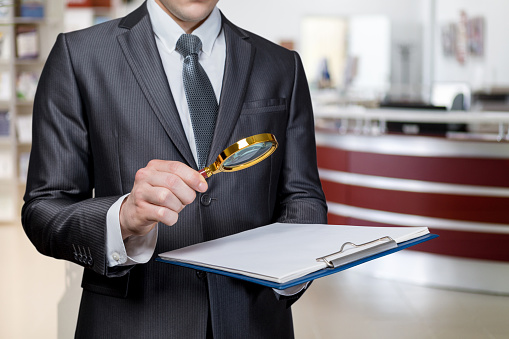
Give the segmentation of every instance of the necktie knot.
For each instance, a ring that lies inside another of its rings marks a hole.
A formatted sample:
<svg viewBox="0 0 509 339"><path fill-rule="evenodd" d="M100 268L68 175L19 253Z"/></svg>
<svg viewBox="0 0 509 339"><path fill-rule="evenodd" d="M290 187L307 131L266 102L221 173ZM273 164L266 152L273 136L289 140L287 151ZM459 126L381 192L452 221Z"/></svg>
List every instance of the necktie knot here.
<svg viewBox="0 0 509 339"><path fill-rule="evenodd" d="M195 35L189 34L182 34L178 40L176 44L176 48L177 52L181 54L185 58L190 55L194 54L198 54L202 47L202 43L199 37Z"/></svg>

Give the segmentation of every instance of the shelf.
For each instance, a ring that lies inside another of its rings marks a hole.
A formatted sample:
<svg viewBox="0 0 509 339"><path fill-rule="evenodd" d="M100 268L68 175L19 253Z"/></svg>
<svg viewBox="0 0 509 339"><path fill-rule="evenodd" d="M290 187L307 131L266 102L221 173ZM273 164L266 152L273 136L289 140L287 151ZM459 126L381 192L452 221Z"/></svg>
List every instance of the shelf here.
<svg viewBox="0 0 509 339"><path fill-rule="evenodd" d="M25 100L19 99L16 101L16 105L19 106L33 106L34 102L33 100Z"/></svg>
<svg viewBox="0 0 509 339"><path fill-rule="evenodd" d="M28 119L34 104L32 96L39 76L51 47L59 33L63 32L63 20L65 1L61 0L46 0L43 7L44 17L39 17L39 12L22 12L26 15L32 13L33 17L19 17L21 8L13 7L3 11L0 15L0 31L8 44L9 48L3 50L0 60L0 72L2 83L5 87L0 100L0 111L9 111L9 135L0 136L0 199L0 224L18 219L19 215L19 198L23 196L25 184L25 175L28 162L28 155L31 150L31 119ZM2 119L3 133L7 133L4 119ZM25 96L18 96L18 92L25 93ZM18 55L25 56L29 58L18 58ZM20 142L20 131L23 136ZM7 1L11 4L15 1Z"/></svg>
<svg viewBox="0 0 509 339"><path fill-rule="evenodd" d="M0 136L0 146L8 146L12 144L12 141L10 137L8 136Z"/></svg>
<svg viewBox="0 0 509 339"><path fill-rule="evenodd" d="M27 23L30 24L44 24L48 21L43 17L16 17L13 19L14 23L21 24Z"/></svg>
<svg viewBox="0 0 509 339"><path fill-rule="evenodd" d="M104 7L87 7L92 9L96 14L110 14L112 10L112 8L110 7L106 7L102 6Z"/></svg>
<svg viewBox="0 0 509 339"><path fill-rule="evenodd" d="M0 24L4 25L13 24L44 24L48 21L44 18L23 17L16 17L12 18L1 18L0 20Z"/></svg>
<svg viewBox="0 0 509 339"><path fill-rule="evenodd" d="M40 66L44 65L45 61L38 58L36 59L16 59L15 61L15 65L19 66L19 65L23 66L24 65L29 65Z"/></svg>
<svg viewBox="0 0 509 339"><path fill-rule="evenodd" d="M55 18L41 18L21 17L17 17L15 18L0 18L0 26L3 25L3 26L10 25L21 25L25 24L40 25L53 25L57 24L61 21Z"/></svg>

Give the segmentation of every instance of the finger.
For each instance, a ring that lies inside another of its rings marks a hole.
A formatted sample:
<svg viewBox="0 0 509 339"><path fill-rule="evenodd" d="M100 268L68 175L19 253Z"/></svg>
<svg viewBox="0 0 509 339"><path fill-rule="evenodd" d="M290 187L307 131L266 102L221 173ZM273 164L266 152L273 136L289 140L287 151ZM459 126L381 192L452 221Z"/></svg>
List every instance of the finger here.
<svg viewBox="0 0 509 339"><path fill-rule="evenodd" d="M191 170L191 173L195 171L183 164L183 166L177 166L176 174L171 171L163 171L168 168L168 161L153 160L146 167L139 170L136 174L134 188L140 190L144 189L144 183L154 187L163 187L171 191L174 195L178 197L184 205L192 203L196 196L196 191L187 184L180 176L179 168L183 169L184 171ZM150 200L157 204L160 199L158 200Z"/></svg>
<svg viewBox="0 0 509 339"><path fill-rule="evenodd" d="M172 210L178 213L188 204L195 200L196 192L183 184L186 187L184 188L186 197L180 197L175 194L172 190L162 187L158 186L154 186L147 184L136 188L133 193L135 199L155 205L167 208Z"/></svg>
<svg viewBox="0 0 509 339"><path fill-rule="evenodd" d="M151 166L150 167L160 172L171 173L176 175L182 179L186 184L188 186L194 190L200 192L205 192L208 188L207 182L199 172L184 164L180 162L174 161L152 160L147 167Z"/></svg>
<svg viewBox="0 0 509 339"><path fill-rule="evenodd" d="M127 205L126 211L129 219L124 223L130 233L138 235L142 235L147 233L154 227L153 223L161 222L170 226L175 224L178 220L178 212L177 212L165 207L152 204L142 200L138 200L134 205L134 209L130 210Z"/></svg>
<svg viewBox="0 0 509 339"><path fill-rule="evenodd" d="M169 226L171 226L175 224L178 220L178 212L162 206L153 205L149 204L151 205L146 206L147 211L150 215L155 217L156 221L163 223Z"/></svg>
<svg viewBox="0 0 509 339"><path fill-rule="evenodd" d="M153 173L145 183L140 182L138 186L140 192L143 190L148 189L148 186L155 188L163 188L164 190L151 191L149 194L155 196L148 196L147 193L143 195L144 199L145 199L159 205L164 206L164 199L171 199L175 196L184 205L188 205L194 201L196 197L196 191L187 185L181 177L175 174L166 172L153 171ZM146 187L142 184L148 185Z"/></svg>

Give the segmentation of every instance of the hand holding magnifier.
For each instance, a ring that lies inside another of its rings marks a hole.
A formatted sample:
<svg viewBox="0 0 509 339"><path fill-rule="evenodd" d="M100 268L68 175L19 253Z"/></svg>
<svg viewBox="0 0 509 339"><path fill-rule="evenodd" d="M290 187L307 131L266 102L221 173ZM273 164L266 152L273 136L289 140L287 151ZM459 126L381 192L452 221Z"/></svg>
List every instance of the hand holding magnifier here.
<svg viewBox="0 0 509 339"><path fill-rule="evenodd" d="M205 179L215 174L221 172L231 172L241 170L254 165L269 157L276 149L278 145L275 136L269 133L264 133L242 139L230 146L220 153L215 162L209 166L199 171Z"/></svg>

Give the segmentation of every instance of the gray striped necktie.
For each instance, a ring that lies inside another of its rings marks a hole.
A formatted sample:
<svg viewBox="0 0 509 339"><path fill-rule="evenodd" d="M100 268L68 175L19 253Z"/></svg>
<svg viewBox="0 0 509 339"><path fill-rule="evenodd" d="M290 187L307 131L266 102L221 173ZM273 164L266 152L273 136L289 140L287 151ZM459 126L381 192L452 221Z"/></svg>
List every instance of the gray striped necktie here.
<svg viewBox="0 0 509 339"><path fill-rule="evenodd" d="M198 36L190 34L182 34L176 44L176 50L184 57L183 66L183 82L195 138L199 168L205 167L214 132L218 109L218 105L214 91L210 81L205 71L198 61L198 54L202 47L202 43Z"/></svg>

